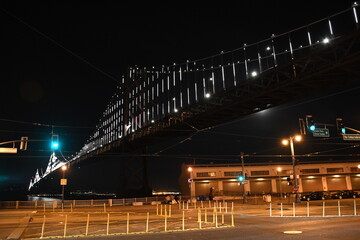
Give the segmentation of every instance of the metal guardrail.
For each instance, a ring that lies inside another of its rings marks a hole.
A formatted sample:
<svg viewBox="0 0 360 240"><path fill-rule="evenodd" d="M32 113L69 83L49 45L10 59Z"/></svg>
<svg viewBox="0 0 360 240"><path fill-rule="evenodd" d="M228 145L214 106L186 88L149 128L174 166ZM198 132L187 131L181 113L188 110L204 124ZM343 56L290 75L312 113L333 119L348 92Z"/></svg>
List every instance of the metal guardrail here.
<svg viewBox="0 0 360 240"><path fill-rule="evenodd" d="M62 201L57 199L44 201L0 201L0 208L19 209L27 209L48 208L74 207L101 207L105 205L108 206L122 206L131 205L135 202L141 202L145 204L149 204L153 201L161 201L165 198L156 196L154 197L131 198L113 199L99 199L77 200L66 200Z"/></svg>

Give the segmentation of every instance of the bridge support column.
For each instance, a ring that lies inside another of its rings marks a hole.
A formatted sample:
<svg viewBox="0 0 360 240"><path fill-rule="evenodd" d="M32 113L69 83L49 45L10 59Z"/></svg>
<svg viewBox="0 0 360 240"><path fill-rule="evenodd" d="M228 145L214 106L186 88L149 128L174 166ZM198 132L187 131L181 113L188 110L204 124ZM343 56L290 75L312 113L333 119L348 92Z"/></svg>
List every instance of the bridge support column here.
<svg viewBox="0 0 360 240"><path fill-rule="evenodd" d="M323 191L328 191L327 181L326 177L322 177L322 181Z"/></svg>
<svg viewBox="0 0 360 240"><path fill-rule="evenodd" d="M278 193L277 186L277 184L276 179L271 179L272 192L277 193Z"/></svg>
<svg viewBox="0 0 360 240"><path fill-rule="evenodd" d="M352 188L351 177L349 176L345 176L347 190L352 190Z"/></svg>

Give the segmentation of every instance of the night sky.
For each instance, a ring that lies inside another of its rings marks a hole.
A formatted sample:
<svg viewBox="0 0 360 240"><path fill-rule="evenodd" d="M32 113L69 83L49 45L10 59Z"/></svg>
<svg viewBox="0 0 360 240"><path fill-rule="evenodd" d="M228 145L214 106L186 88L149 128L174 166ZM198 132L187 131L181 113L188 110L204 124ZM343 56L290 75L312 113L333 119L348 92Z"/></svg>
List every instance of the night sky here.
<svg viewBox="0 0 360 240"><path fill-rule="evenodd" d="M59 134L62 145L62 153L66 156L73 154L81 148L92 132L116 87L117 82L129 67L134 65L147 67L172 64L205 57L236 48L301 26L350 7L351 1L322 1L241 1L237 3L195 4L191 1L162 4L155 3L106 1L95 4L68 3L59 1L38 4L15 1L0 4L0 70L0 142L19 139L23 136L42 141L30 143L28 151L12 155L0 155L0 188L26 186L37 168L45 169L50 153L49 140L52 129ZM358 104L359 88L353 87L323 94L254 114L216 128L211 132L202 132L183 144L178 145L178 139L151 147L149 151L154 152L175 145L163 155L215 155L213 162L227 162L219 155L237 155L241 152L264 154L288 154L289 150L279 146L280 139L296 132L298 128L298 118L312 113L316 121L335 124L335 117L343 117L345 125L360 129L360 116ZM152 186L157 189L176 189L180 164L198 162L201 157L174 158L170 156L149 158L149 173ZM328 147L335 148L347 147L340 145L326 145L312 139L298 148L305 153ZM163 173L162 178L156 178L159 172ZM41 122L42 126L34 125Z"/></svg>

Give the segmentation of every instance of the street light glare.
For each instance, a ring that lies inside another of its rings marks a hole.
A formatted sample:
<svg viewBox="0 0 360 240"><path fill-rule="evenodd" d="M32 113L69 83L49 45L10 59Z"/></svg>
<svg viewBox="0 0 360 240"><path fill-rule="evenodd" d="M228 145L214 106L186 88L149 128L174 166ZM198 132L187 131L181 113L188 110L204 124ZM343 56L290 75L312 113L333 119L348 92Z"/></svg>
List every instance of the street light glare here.
<svg viewBox="0 0 360 240"><path fill-rule="evenodd" d="M283 145L288 145L289 143L290 142L286 139L282 140L282 142Z"/></svg>
<svg viewBox="0 0 360 240"><path fill-rule="evenodd" d="M281 166L280 168L279 166L277 169L278 172L281 172L282 170Z"/></svg>
<svg viewBox="0 0 360 240"><path fill-rule="evenodd" d="M68 170L67 169L67 166L65 165L64 165L60 168L64 171Z"/></svg>
<svg viewBox="0 0 360 240"><path fill-rule="evenodd" d="M193 171L192 167L188 167L187 170L188 172L192 172Z"/></svg>
<svg viewBox="0 0 360 240"><path fill-rule="evenodd" d="M300 135L296 135L295 138L296 142L297 140L298 142L302 140L302 137Z"/></svg>

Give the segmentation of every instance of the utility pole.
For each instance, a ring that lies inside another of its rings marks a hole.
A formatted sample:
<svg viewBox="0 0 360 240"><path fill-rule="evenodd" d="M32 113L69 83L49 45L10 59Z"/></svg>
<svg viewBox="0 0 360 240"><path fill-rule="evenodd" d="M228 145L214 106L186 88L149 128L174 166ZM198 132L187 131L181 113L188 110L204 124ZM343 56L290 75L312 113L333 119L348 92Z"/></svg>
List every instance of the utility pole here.
<svg viewBox="0 0 360 240"><path fill-rule="evenodd" d="M242 175L244 180L245 181L240 184L242 184L243 192L243 203L247 203L245 188L245 184L246 180L245 173L244 158L244 154L245 153L241 152L240 157L241 157L242 169Z"/></svg>

